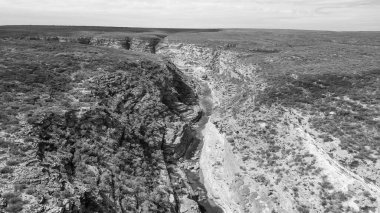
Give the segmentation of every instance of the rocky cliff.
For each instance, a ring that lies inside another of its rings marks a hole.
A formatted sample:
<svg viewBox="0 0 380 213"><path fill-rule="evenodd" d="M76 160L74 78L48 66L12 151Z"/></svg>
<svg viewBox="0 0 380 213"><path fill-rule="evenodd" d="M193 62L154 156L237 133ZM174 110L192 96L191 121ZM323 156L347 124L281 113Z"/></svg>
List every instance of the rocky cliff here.
<svg viewBox="0 0 380 213"><path fill-rule="evenodd" d="M26 35L18 36L6 36L2 37L3 40L14 39L49 42L72 43L76 43L95 46L112 48L117 49L123 49L140 52L155 53L156 51L156 46L161 40L166 35L131 35L109 36L105 36L99 33L99 35L95 33L95 34L89 36L85 34L84 35L80 34L67 36L55 35L43 35L45 34L30 36Z"/></svg>

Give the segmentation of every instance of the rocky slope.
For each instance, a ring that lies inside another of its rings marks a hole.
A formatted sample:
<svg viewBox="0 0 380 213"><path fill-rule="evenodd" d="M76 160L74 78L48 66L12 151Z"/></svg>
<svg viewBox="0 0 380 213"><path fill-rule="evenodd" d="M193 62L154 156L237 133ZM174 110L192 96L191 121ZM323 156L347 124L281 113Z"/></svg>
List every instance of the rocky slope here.
<svg viewBox="0 0 380 213"><path fill-rule="evenodd" d="M0 41L1 110L0 153L0 212L7 212L199 212L196 195L187 184L187 179L177 164L186 153L193 141L189 135L201 115L197 95L188 80L173 64L152 55L120 50L107 49L72 43L67 43L8 39Z"/></svg>
<svg viewBox="0 0 380 213"><path fill-rule="evenodd" d="M158 47L158 53L168 57L188 75L208 84L211 89L214 105L213 113L202 132L204 143L200 160L200 167L209 196L226 212L379 212L380 187L377 181L379 168L376 142L379 138L379 122L377 118L379 111L379 69L379 63L374 60L377 47L342 45L320 43L321 47L304 45L292 47L278 45L276 49L272 47L239 48L227 42L209 42L205 44L198 41L183 42L181 36L170 37ZM338 50L347 52L346 58L319 59L314 57L317 53L322 58ZM329 66L328 74L316 74L307 70L322 69ZM352 131L353 126L361 128L367 135ZM372 57L354 55L357 51L365 52ZM358 93L365 94L365 98L358 99ZM305 54L301 60L298 55L301 51ZM323 49L324 44L330 48Z"/></svg>

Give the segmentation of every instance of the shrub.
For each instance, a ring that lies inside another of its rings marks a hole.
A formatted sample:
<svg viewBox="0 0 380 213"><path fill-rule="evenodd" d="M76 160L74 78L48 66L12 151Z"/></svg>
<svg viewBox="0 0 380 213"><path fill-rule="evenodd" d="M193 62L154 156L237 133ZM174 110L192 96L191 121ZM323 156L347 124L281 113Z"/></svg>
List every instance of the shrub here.
<svg viewBox="0 0 380 213"><path fill-rule="evenodd" d="M33 186L32 188L28 188L25 192L26 194L31 195L35 194L36 190Z"/></svg>
<svg viewBox="0 0 380 213"><path fill-rule="evenodd" d="M14 190L15 192L19 192L23 191L26 187L24 184L14 184Z"/></svg>
<svg viewBox="0 0 380 213"><path fill-rule="evenodd" d="M11 126L6 130L10 133L15 133L21 130L21 127L17 126ZM13 124L17 124L18 122L17 123L13 123Z"/></svg>
<svg viewBox="0 0 380 213"><path fill-rule="evenodd" d="M20 197L12 197L14 198L7 199L8 207L5 209L9 212L20 212L22 210L23 206L24 203Z"/></svg>
<svg viewBox="0 0 380 213"><path fill-rule="evenodd" d="M297 209L300 213L309 213L310 211L306 206L302 205L300 206L298 206Z"/></svg>
<svg viewBox="0 0 380 213"><path fill-rule="evenodd" d="M61 191L61 196L64 198L69 198L73 195L68 191L63 191L62 193Z"/></svg>
<svg viewBox="0 0 380 213"><path fill-rule="evenodd" d="M34 139L31 137L27 137L23 140L26 142L34 142Z"/></svg>
<svg viewBox="0 0 380 213"><path fill-rule="evenodd" d="M13 173L13 169L7 166L6 166L2 168L1 167L0 172L2 174Z"/></svg>
<svg viewBox="0 0 380 213"><path fill-rule="evenodd" d="M19 151L18 147L12 147L10 150L10 154L15 155L17 156L23 154Z"/></svg>
<svg viewBox="0 0 380 213"><path fill-rule="evenodd" d="M22 205L23 207L23 203L16 203L18 204L9 205L6 209L7 212L16 213L16 212L20 212L23 208Z"/></svg>
<svg viewBox="0 0 380 213"><path fill-rule="evenodd" d="M86 79L87 77L86 73L82 72L77 72L76 74L75 72L74 79L76 80L73 80L77 83L82 81Z"/></svg>
<svg viewBox="0 0 380 213"><path fill-rule="evenodd" d="M91 38L89 37L80 37L77 39L78 43L83 44L90 44L91 40Z"/></svg>
<svg viewBox="0 0 380 213"><path fill-rule="evenodd" d="M12 205L16 204L21 203L23 202L21 198L17 196L15 197L14 197L7 199L7 201L8 205Z"/></svg>
<svg viewBox="0 0 380 213"><path fill-rule="evenodd" d="M26 152L30 150L34 148L33 147L32 145L26 145L24 144L20 146L19 149L23 152L21 153Z"/></svg>
<svg viewBox="0 0 380 213"><path fill-rule="evenodd" d="M14 166L19 165L19 162L18 161L10 160L6 162L6 165L9 166Z"/></svg>
<svg viewBox="0 0 380 213"><path fill-rule="evenodd" d="M9 199L17 197L17 195L13 193L5 193L1 196L7 200L9 200Z"/></svg>
<svg viewBox="0 0 380 213"><path fill-rule="evenodd" d="M20 198L18 194L12 193L6 193L2 195L6 200L8 205L6 209L7 212L20 212L22 210L24 203L24 201Z"/></svg>
<svg viewBox="0 0 380 213"><path fill-rule="evenodd" d="M4 140L5 139L0 139L0 148L8 148L10 144L9 142Z"/></svg>
<svg viewBox="0 0 380 213"><path fill-rule="evenodd" d="M350 165L351 168L356 168L360 165L359 161L355 160L351 162Z"/></svg>

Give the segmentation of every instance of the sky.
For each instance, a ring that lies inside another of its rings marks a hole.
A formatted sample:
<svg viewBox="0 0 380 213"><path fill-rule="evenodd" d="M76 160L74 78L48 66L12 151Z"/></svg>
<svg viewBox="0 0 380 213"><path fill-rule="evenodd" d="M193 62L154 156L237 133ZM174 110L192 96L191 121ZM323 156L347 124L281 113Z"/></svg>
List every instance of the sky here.
<svg viewBox="0 0 380 213"><path fill-rule="evenodd" d="M326 30L345 31L380 31L380 0L0 0L0 25L71 25L137 27L174 28L268 28L291 29Z"/></svg>

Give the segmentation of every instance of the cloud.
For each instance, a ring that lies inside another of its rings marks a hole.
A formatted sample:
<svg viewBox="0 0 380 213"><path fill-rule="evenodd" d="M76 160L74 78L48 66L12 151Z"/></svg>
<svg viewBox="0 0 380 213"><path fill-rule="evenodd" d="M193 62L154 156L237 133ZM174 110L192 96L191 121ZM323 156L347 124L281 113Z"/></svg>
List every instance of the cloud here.
<svg viewBox="0 0 380 213"><path fill-rule="evenodd" d="M256 0L194 0L190 1L184 0L8 0L0 0L0 6L3 10L0 14L0 24L50 24L128 26L153 27L197 27L256 28L298 28L332 30L380 30L380 7L380 1L376 0Z"/></svg>

